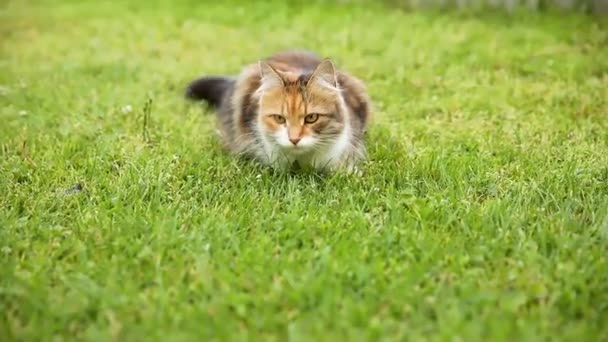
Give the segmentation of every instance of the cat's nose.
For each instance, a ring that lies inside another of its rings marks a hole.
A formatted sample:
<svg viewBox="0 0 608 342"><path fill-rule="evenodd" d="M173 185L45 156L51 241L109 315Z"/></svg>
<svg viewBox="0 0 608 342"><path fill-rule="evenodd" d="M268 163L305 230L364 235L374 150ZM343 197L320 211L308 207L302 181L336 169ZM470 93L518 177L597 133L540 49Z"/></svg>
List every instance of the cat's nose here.
<svg viewBox="0 0 608 342"><path fill-rule="evenodd" d="M298 143L301 139L302 138L289 138L289 140L293 145L297 145Z"/></svg>

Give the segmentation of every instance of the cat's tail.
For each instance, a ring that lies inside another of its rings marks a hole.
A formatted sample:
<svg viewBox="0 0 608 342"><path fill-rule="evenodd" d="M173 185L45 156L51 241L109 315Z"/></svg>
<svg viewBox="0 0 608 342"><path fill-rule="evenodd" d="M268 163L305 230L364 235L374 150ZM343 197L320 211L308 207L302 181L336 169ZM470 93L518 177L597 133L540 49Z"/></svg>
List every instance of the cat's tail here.
<svg viewBox="0 0 608 342"><path fill-rule="evenodd" d="M233 78L222 76L206 76L192 81L187 87L185 93L186 98L193 100L203 100L213 107L219 107L223 99L233 87L235 82Z"/></svg>

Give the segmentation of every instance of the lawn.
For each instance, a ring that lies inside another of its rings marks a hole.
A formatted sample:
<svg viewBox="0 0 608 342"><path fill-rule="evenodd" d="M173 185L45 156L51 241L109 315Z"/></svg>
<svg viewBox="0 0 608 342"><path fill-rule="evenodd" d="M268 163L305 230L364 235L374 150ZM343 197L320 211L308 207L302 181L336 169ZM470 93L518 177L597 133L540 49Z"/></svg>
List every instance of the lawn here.
<svg viewBox="0 0 608 342"><path fill-rule="evenodd" d="M0 1L0 340L255 340L534 340L606 341L608 332L608 21L576 14L503 14L448 12L406 12L378 4L335 4L281 2L111 1ZM359 175L276 172L224 153L215 134L215 118L205 106L183 100L186 83L202 73L237 73L241 66L282 49L296 47L314 50L366 81L376 108L367 140L369 156Z"/></svg>

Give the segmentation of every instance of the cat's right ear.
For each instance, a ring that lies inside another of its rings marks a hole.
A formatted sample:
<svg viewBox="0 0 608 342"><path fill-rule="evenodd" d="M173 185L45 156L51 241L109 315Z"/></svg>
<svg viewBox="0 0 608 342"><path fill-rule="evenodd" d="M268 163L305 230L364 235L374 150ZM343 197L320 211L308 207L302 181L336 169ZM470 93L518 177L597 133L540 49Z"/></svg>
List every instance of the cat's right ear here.
<svg viewBox="0 0 608 342"><path fill-rule="evenodd" d="M264 61L260 61L259 63L261 79L262 84L267 87L284 86L284 81L279 72L275 69L268 63Z"/></svg>

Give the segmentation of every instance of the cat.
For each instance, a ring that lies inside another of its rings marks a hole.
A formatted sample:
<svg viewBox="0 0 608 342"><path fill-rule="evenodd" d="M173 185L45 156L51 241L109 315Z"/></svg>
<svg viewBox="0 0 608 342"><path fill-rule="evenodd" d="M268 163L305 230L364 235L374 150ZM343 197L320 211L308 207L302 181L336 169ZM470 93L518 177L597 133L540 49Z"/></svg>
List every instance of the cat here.
<svg viewBox="0 0 608 342"><path fill-rule="evenodd" d="M334 63L328 58L322 59L312 52L301 50L287 50L276 53L244 67L238 76L206 76L193 81L186 87L186 98L193 100L203 100L216 110L218 121L218 132L226 148L233 153L246 156L277 169L287 169L295 165L320 171L356 171L360 161L366 158L364 139L370 117L371 101L364 83L357 78L335 68Z"/></svg>

